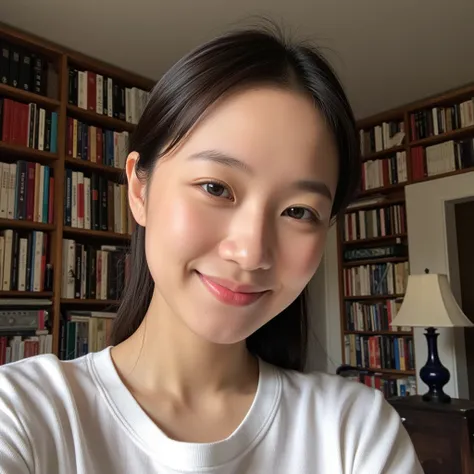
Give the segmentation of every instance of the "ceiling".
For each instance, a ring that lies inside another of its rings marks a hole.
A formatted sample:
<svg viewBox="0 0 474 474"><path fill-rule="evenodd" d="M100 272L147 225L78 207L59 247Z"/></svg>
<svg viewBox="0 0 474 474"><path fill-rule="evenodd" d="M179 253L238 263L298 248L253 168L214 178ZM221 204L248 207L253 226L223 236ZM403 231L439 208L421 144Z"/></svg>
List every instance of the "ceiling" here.
<svg viewBox="0 0 474 474"><path fill-rule="evenodd" d="M233 26L255 22L253 15L260 15L273 19L296 38L311 39L322 49L342 79L357 117L363 117L474 81L474 0L318 0L52 0L0 0L0 20L63 45L156 80L178 58L196 45Z"/></svg>

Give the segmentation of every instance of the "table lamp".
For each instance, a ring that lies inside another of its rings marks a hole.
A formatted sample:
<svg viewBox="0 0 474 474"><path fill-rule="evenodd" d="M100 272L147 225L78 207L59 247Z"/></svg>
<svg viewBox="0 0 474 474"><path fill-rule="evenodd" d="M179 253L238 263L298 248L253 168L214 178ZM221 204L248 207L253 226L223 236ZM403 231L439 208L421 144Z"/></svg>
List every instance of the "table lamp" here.
<svg viewBox="0 0 474 474"><path fill-rule="evenodd" d="M437 342L439 334L436 329L440 327L469 327L474 325L464 314L458 305L452 293L447 275L441 274L431 274L426 269L424 274L417 274L409 275L405 297L398 313L391 323L392 326L424 327L428 348L428 358L425 366L420 369L420 379L429 387L429 391L421 397L425 401L449 403L451 399L443 390L450 378L449 370L443 366L439 358Z"/></svg>

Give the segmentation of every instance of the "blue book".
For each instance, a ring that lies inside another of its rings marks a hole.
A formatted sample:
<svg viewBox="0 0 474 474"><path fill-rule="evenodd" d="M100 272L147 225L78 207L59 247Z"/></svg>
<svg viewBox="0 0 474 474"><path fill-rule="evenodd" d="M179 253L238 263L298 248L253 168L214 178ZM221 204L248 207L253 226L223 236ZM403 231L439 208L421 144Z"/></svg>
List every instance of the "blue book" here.
<svg viewBox="0 0 474 474"><path fill-rule="evenodd" d="M57 153L57 135L58 121L58 117L57 112L52 112L51 115L51 136L50 151L53 153Z"/></svg>

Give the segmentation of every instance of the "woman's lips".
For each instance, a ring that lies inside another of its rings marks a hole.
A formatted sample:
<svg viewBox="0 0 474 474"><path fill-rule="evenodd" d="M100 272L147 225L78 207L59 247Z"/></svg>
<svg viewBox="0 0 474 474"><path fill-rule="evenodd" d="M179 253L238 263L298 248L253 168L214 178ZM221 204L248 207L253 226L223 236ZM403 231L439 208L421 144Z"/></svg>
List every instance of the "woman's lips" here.
<svg viewBox="0 0 474 474"><path fill-rule="evenodd" d="M246 306L255 302L263 296L268 290L259 291L256 287L245 285L240 285L237 283L215 277L204 275L198 272L197 273L200 279L209 292L219 301L226 304L237 306Z"/></svg>

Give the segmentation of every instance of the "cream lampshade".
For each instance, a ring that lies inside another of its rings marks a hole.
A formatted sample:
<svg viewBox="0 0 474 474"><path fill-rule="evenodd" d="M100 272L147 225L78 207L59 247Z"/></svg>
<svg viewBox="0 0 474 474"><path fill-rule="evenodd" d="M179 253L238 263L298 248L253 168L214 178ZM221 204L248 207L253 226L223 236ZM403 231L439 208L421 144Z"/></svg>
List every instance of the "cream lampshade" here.
<svg viewBox="0 0 474 474"><path fill-rule="evenodd" d="M423 395L423 401L450 402L450 397L442 391L444 386L449 381L450 377L448 369L442 365L438 355L437 340L439 335L436 331L436 327L470 327L474 324L466 317L453 296L447 276L443 274L434 274L427 273L410 275L404 299L400 309L390 325L395 326L403 326L422 327L426 328L425 336L428 344L428 361L420 371L420 376L429 388L429 392Z"/></svg>

